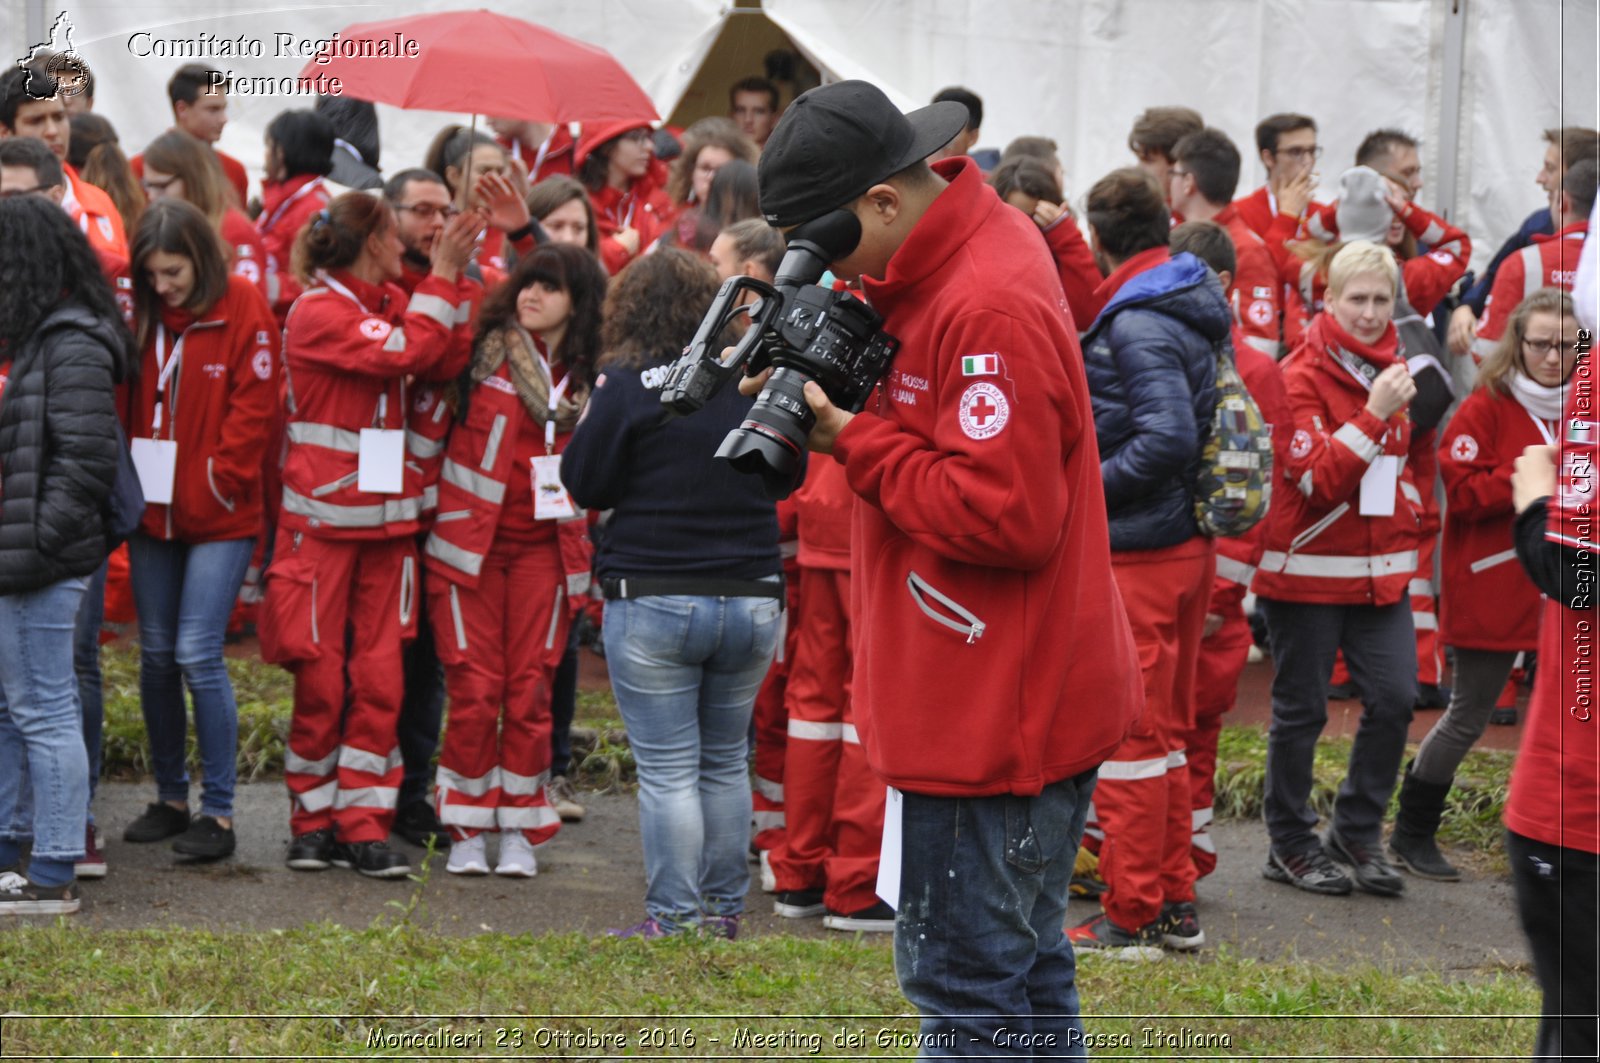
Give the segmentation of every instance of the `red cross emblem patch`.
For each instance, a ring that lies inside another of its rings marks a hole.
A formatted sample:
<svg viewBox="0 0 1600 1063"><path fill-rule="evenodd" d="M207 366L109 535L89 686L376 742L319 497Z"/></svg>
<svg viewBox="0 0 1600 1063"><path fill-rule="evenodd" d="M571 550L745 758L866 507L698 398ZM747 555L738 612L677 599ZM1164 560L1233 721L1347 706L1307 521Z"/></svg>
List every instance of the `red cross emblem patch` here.
<svg viewBox="0 0 1600 1063"><path fill-rule="evenodd" d="M1265 327L1273 322L1273 308L1271 302L1267 300L1256 300L1251 303L1246 312L1246 316L1251 323L1259 327Z"/></svg>
<svg viewBox="0 0 1600 1063"><path fill-rule="evenodd" d="M1472 436L1463 434L1457 437L1451 445L1450 453L1452 458L1460 462L1469 462L1475 459L1479 452L1479 447L1476 441Z"/></svg>
<svg viewBox="0 0 1600 1063"><path fill-rule="evenodd" d="M992 438L1004 428L1009 419L1009 402L1003 391L992 383L976 383L966 388L960 399L959 410L959 420L962 430L970 439L981 440Z"/></svg>
<svg viewBox="0 0 1600 1063"><path fill-rule="evenodd" d="M392 326L387 322L379 318L369 317L360 322L359 329L361 335L367 339L374 341L380 341L386 339L392 331Z"/></svg>

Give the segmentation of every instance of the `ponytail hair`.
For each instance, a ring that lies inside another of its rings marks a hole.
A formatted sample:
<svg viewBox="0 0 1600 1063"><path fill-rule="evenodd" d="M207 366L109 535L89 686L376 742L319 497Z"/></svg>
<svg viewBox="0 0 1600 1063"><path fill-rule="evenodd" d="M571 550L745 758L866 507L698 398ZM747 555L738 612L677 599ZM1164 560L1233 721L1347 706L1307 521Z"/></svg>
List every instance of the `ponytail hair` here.
<svg viewBox="0 0 1600 1063"><path fill-rule="evenodd" d="M333 199L326 208L314 215L296 237L292 254L292 271L304 283L309 284L317 271L346 269L358 260L369 237L394 224L392 210L382 198L363 192L347 192Z"/></svg>

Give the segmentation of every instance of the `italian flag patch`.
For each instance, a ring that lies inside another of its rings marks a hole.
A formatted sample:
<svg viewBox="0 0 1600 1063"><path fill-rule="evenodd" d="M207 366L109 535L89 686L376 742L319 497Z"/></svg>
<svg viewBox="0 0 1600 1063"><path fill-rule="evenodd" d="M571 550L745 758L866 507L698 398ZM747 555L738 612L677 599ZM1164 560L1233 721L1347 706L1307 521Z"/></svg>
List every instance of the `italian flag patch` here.
<svg viewBox="0 0 1600 1063"><path fill-rule="evenodd" d="M997 375L999 371L999 359L996 353L965 355L962 360L962 376L980 376Z"/></svg>

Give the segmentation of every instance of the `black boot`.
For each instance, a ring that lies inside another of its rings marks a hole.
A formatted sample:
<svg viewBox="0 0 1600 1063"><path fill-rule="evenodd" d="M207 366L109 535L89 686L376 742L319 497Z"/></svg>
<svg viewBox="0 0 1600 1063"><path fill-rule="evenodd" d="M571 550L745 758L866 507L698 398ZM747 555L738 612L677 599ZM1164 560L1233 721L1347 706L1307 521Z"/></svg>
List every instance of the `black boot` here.
<svg viewBox="0 0 1600 1063"><path fill-rule="evenodd" d="M1438 830L1451 783L1429 783L1415 776L1412 771L1413 763L1408 763L1401 786L1397 819L1388 846L1390 857L1410 872L1423 878L1440 881L1459 881L1460 871L1448 862L1437 847L1435 836Z"/></svg>

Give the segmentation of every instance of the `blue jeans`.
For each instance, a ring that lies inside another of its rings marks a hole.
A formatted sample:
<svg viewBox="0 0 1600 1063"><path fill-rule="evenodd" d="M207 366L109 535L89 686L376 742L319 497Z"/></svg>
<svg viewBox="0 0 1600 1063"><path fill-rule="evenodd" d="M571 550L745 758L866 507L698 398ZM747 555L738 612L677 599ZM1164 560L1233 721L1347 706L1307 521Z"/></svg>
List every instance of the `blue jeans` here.
<svg viewBox="0 0 1600 1063"><path fill-rule="evenodd" d="M1097 775L1092 771L1047 785L1039 795L954 798L904 793L902 874L895 930L895 964L902 991L922 1014L920 1058L955 1056L1086 1058L1075 978L1075 955L1063 932L1069 884Z"/></svg>
<svg viewBox="0 0 1600 1063"><path fill-rule="evenodd" d="M77 681L73 666L74 625L89 579L74 576L33 592L0 596L0 839L15 843L32 835L34 860L75 861L83 858L89 783Z"/></svg>
<svg viewBox="0 0 1600 1063"><path fill-rule="evenodd" d="M742 912L749 879L747 860L751 799L745 740L755 697L770 665L781 628L780 602L776 598L654 596L607 601L603 629L610 678L638 768L641 830L647 880L646 911L669 932L681 931L707 916L735 915Z"/></svg>
<svg viewBox="0 0 1600 1063"><path fill-rule="evenodd" d="M232 817L237 752L237 704L222 652L226 628L253 549L253 540L245 539L189 544L136 534L129 542L130 570L141 639L140 693L160 801L188 801L189 780L186 768L187 716L184 695L185 683L193 700L196 736L203 775L201 814L217 817Z"/></svg>
<svg viewBox="0 0 1600 1063"><path fill-rule="evenodd" d="M108 562L103 562L90 579L77 616L74 646L74 660L81 706L82 727L89 769L89 799L92 803L102 765L102 745L104 706L99 637L104 618ZM92 807L87 818L91 825L94 821Z"/></svg>

